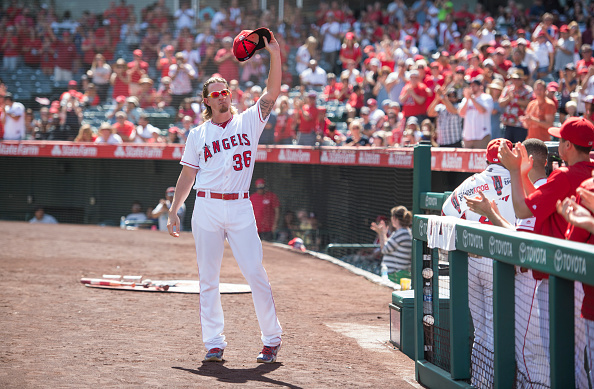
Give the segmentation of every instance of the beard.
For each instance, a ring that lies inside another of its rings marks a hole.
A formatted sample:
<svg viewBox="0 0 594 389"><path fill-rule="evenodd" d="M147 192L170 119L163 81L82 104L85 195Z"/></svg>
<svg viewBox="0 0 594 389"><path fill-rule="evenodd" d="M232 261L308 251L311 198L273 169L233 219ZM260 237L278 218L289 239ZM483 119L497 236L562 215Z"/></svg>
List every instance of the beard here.
<svg viewBox="0 0 594 389"><path fill-rule="evenodd" d="M219 113L225 113L229 111L229 106L225 105L222 105L219 109Z"/></svg>

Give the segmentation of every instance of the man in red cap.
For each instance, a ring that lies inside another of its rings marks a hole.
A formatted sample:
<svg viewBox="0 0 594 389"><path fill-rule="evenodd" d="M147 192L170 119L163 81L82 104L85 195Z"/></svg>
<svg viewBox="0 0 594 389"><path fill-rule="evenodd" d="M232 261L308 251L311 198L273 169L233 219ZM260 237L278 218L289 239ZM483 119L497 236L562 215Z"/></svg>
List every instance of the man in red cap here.
<svg viewBox="0 0 594 389"><path fill-rule="evenodd" d="M477 387L493 387L493 359L494 355L493 332L493 259L473 255L469 255L468 267L469 307L474 327L474 341L472 347L471 363L472 369L471 384ZM503 218L511 225L515 225L516 219L512 203L509 199L511 194L510 173L501 163L498 153L500 146L512 147L511 142L505 139L500 138L491 140L488 144L486 152L487 168L482 172L475 174L467 179L453 191L442 207L442 215L451 216L472 221L477 221L483 224L492 224L487 218L469 210L467 201L472 197L480 196L495 202Z"/></svg>
<svg viewBox="0 0 594 389"><path fill-rule="evenodd" d="M259 236L262 240L271 241L274 239L274 234L277 230L280 219L280 202L277 195L267 189L266 182L264 178L260 178L255 181L256 191L250 197L251 200Z"/></svg>

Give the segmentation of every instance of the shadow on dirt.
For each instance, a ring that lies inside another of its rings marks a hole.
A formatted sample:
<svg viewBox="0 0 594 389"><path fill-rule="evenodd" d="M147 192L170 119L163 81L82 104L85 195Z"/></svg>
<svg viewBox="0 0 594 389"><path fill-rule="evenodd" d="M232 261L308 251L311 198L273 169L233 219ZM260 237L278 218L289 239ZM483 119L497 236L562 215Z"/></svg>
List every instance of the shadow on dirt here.
<svg viewBox="0 0 594 389"><path fill-rule="evenodd" d="M242 384L240 383L259 382L295 389L301 389L301 387L277 380L266 377L265 374L272 372L281 367L283 363L265 364L261 364L254 368L228 368L224 366L224 362L220 363L205 362L196 369L192 369L174 366L173 369L185 371L197 375L216 378L219 382Z"/></svg>

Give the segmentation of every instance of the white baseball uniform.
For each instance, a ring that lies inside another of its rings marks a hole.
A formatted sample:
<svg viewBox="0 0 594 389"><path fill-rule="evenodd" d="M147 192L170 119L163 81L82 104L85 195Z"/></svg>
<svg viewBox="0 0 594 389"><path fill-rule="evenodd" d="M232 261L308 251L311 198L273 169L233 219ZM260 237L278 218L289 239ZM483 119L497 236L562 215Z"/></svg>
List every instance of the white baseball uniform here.
<svg viewBox="0 0 594 389"><path fill-rule="evenodd" d="M494 351L493 318L493 271L492 258L469 256L468 270L469 306L475 331L471 360L472 369L471 384L477 387L493 387L493 355ZM514 224L516 219L513 207L510 176L509 171L499 164L491 164L483 172L475 174L464 181L461 185L457 187L444 204L442 208L442 213L447 216L452 216L472 221L478 221L484 224L492 224L488 219L469 210L464 195L471 197L477 196L480 189L488 200L495 200L502 215L509 223Z"/></svg>
<svg viewBox="0 0 594 389"><path fill-rule="evenodd" d="M540 312L537 297L537 289L541 282L533 277L531 269L530 271L517 273L515 277L515 352L518 371L517 383L518 387L528 387L532 384L542 384L550 387L550 369L547 351L544 347L541 335ZM521 231L534 232L536 217L516 220L516 230ZM546 178L542 178L534 183L534 187L537 188L546 182Z"/></svg>
<svg viewBox="0 0 594 389"><path fill-rule="evenodd" d="M224 349L227 344L223 335L224 319L219 290L219 279L225 238L229 243L237 262L252 291L253 300L261 332L261 339L265 346L278 346L281 342L282 329L277 318L273 297L267 274L262 264L263 255L261 242L258 236L255 219L249 196L249 192L258 141L268 118L261 118L260 102L221 125L208 121L190 131L181 164L198 170L194 187L198 191L192 219L192 229L195 241L200 281L200 312L203 341L207 349L218 348Z"/></svg>

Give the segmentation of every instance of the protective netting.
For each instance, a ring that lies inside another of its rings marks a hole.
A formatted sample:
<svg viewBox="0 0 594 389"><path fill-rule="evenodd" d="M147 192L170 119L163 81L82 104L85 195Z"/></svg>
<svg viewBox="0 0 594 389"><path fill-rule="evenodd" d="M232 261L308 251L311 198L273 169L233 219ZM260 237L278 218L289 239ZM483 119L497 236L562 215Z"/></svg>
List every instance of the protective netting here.
<svg viewBox="0 0 594 389"><path fill-rule="evenodd" d="M167 187L175 186L182 165L174 161L59 158L30 158L0 157L0 163L4 168L0 190L0 218L7 220L30 220L36 205L44 206L46 212L62 223L74 223L119 225L121 217L130 214L135 200L141 204L141 213L156 207L165 196ZM296 236L303 236L308 249L321 250L329 243L373 243L376 234L370 230L370 224L379 215L388 215L391 208L399 204L411 209L412 170L381 168L267 163L256 163L253 179L265 178L269 189L279 197L282 219L274 239L285 243ZM186 201L187 210L183 224L187 231L190 227L191 213L196 195L193 191ZM331 255L339 257L347 253L335 252Z"/></svg>

